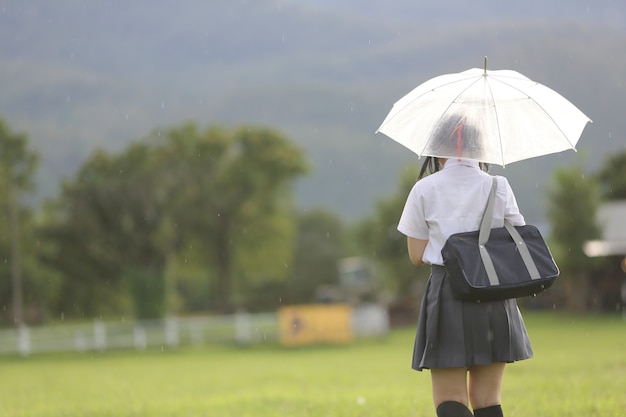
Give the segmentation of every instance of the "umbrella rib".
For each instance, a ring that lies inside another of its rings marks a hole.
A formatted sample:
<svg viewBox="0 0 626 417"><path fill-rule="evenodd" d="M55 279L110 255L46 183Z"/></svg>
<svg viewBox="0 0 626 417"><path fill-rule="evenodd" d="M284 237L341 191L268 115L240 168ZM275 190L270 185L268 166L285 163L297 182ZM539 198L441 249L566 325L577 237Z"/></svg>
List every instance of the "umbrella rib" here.
<svg viewBox="0 0 626 417"><path fill-rule="evenodd" d="M514 86L505 82L504 81L494 77L492 77L493 80L499 82L504 85L517 91L524 95L535 103L539 109L541 109L546 116L552 121L554 125L561 133L563 137L570 147L571 149L575 150L575 147L565 133L547 110L533 98L525 92ZM533 81L534 84L550 90L548 87L541 84Z"/></svg>
<svg viewBox="0 0 626 417"><path fill-rule="evenodd" d="M500 126L500 121L498 113L498 109L492 89L490 84L487 80L486 84L489 90L489 94L490 94L494 109L497 128L498 138L498 143L500 146L501 164L504 168L506 160L505 160L503 148L502 143L501 131ZM490 77L486 76L484 77L487 79ZM491 77L493 80L498 80L492 77Z"/></svg>
<svg viewBox="0 0 626 417"><path fill-rule="evenodd" d="M414 102L419 99L426 94L436 90L442 87L477 77L474 75L461 79L457 79L444 84L439 85L424 92L418 96L414 98L409 102L405 104L402 108L397 110L393 116L389 119L385 121L385 125L394 119L400 114L403 109L409 106ZM381 131L379 130L384 126L380 126L376 132ZM454 99L458 98L458 96Z"/></svg>

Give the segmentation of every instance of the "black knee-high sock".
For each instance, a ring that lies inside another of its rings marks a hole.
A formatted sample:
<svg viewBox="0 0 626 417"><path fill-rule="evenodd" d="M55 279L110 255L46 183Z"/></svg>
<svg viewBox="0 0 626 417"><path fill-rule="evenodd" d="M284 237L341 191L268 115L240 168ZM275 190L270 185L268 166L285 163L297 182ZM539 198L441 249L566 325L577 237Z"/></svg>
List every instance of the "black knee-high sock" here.
<svg viewBox="0 0 626 417"><path fill-rule="evenodd" d="M503 417L503 413L502 410L501 405L495 405L493 406L487 407L474 410L474 416L477 417Z"/></svg>
<svg viewBox="0 0 626 417"><path fill-rule="evenodd" d="M473 417L471 411L463 404L459 402L451 401L445 401L438 406L436 411L438 417Z"/></svg>

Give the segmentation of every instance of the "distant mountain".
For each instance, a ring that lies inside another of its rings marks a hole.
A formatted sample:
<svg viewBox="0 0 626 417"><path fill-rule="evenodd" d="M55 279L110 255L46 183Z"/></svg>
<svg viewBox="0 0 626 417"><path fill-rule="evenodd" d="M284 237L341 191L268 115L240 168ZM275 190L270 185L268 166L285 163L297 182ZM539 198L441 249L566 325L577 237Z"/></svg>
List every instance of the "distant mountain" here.
<svg viewBox="0 0 626 417"><path fill-rule="evenodd" d="M373 134L394 101L416 85L435 75L481 66L483 56L488 55L490 69L513 68L563 94L595 121L584 133L579 145L587 169L595 169L609 153L625 149L626 118L622 116L626 86L626 4L617 0L550 2L535 0L510 3L481 0L470 3L459 0L443 0L436 2L353 0L154 0L87 2L76 0L0 2L0 113L14 129L26 132L43 157L40 178L40 196L55 195L59 179L71 175L94 148L121 149L130 141L147 135L150 131L192 120L200 125L254 123L281 128L308 152L316 171L298 184L298 197L301 207L327 206L352 221L371 213L376 200L393 192L400 171L406 164L418 162L412 154L382 135ZM508 176L530 221L544 221L546 185L555 166L570 163L578 156L571 152L520 163L498 170Z"/></svg>
<svg viewBox="0 0 626 417"><path fill-rule="evenodd" d="M295 0L295 2L314 8L386 21L411 22L415 24L442 25L460 22L476 24L486 23L491 24L496 21L506 21L525 20L554 22L555 21L583 21L623 29L626 25L624 18L624 3L619 0L569 0L565 2L538 0L530 0L515 2L495 2L491 0L476 0L469 2L453 0L422 1L391 0L384 2L377 0Z"/></svg>

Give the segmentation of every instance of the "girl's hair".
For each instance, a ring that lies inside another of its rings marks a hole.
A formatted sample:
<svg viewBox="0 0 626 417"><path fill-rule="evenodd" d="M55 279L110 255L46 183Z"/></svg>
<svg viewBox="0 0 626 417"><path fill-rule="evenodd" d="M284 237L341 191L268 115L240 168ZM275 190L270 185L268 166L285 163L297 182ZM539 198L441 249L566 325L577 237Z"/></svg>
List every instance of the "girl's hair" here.
<svg viewBox="0 0 626 417"><path fill-rule="evenodd" d="M421 179L433 173L437 172L442 169L442 164L437 157L428 156L425 159L419 172L418 179Z"/></svg>
<svg viewBox="0 0 626 417"><path fill-rule="evenodd" d="M436 157L429 156L425 158L423 163L418 176L418 180L423 178L431 174L439 171L443 168L443 164L440 162L440 158ZM487 163L479 162L479 166L482 171L489 172L489 164Z"/></svg>
<svg viewBox="0 0 626 417"><path fill-rule="evenodd" d="M462 157L472 159L481 154L481 144L480 131L472 125L468 123L465 115L452 114L439 124L432 135L433 140L429 149L444 158ZM437 157L428 156L424 162L420 171L418 179L442 169L442 165ZM488 171L489 165L485 163L480 163L481 170Z"/></svg>

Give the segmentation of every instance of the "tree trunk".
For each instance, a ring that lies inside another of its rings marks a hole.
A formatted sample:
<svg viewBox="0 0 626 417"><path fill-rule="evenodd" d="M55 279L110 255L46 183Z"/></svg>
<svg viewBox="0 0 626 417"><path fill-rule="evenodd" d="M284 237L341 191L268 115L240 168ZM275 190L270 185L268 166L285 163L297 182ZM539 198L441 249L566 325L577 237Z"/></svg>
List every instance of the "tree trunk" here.
<svg viewBox="0 0 626 417"><path fill-rule="evenodd" d="M12 281L12 309L14 325L20 327L23 323L23 300L22 289L21 266L20 238L19 227L19 211L17 193L15 186L9 181L9 219L11 235L11 259Z"/></svg>
<svg viewBox="0 0 626 417"><path fill-rule="evenodd" d="M590 286L588 280L588 276L585 272L577 271L566 277L567 283L566 287L567 307L570 310L578 312L584 312L588 310L588 305Z"/></svg>
<svg viewBox="0 0 626 417"><path fill-rule="evenodd" d="M231 241L232 227L230 217L221 213L217 227L217 231L215 239L215 248L216 252L215 257L217 273L216 298L216 306L218 311L224 314L233 312L232 297L232 248Z"/></svg>

